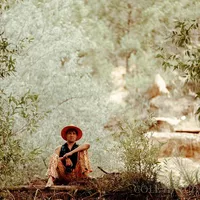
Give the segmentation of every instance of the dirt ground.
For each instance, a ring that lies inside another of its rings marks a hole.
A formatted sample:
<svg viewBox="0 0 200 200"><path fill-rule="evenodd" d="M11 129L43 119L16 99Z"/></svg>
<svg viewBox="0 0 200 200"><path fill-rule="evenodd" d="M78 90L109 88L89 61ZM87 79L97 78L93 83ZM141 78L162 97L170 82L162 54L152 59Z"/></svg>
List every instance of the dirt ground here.
<svg viewBox="0 0 200 200"><path fill-rule="evenodd" d="M200 199L200 185L189 186L185 188L181 188L178 190L173 190L165 187L162 183L156 182L143 182L139 180L130 185L124 184L122 179L121 174L115 173L110 173L98 178L93 178L83 179L78 181L72 182L67 185L64 185L60 183L50 188L44 188L47 180L41 179L37 179L26 185L21 186L9 187L0 190L0 200L92 200L96 199L101 200L124 200L122 199L131 200L179 200Z"/></svg>
<svg viewBox="0 0 200 200"><path fill-rule="evenodd" d="M140 187L134 184L127 187L116 187L120 185L121 178L119 174L108 174L100 178L94 179L81 180L74 182L72 182L66 186L62 185L57 185L51 188L45 188L46 180L40 180L42 179L35 180L28 185L6 188L0 191L0 200L80 200L94 200L92 199L120 200L124 199L131 200L167 200L184 200L178 196L176 191L165 188L162 184L158 183L157 185L140 185Z"/></svg>

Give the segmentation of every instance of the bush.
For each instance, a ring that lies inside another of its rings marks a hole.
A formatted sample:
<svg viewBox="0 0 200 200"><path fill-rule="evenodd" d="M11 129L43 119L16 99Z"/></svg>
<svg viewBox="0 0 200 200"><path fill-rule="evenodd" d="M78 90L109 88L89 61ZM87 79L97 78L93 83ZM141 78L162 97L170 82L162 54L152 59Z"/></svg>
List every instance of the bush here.
<svg viewBox="0 0 200 200"><path fill-rule="evenodd" d="M37 127L38 121L43 118L44 114L40 112L38 107L39 99L38 95L33 93L27 92L24 95L20 96L9 94L6 93L5 89L0 88L0 172L0 186L8 185L12 185L17 184L22 182L26 179L28 174L24 169L27 167L31 160L35 159L35 155L38 155L39 151L38 149L33 149L25 150L21 144L24 133L30 133L34 132ZM11 45L6 37L5 38L1 32L0 37L0 80L3 81L7 77L11 75L16 72L15 68L16 60L14 57L20 49L17 45Z"/></svg>
<svg viewBox="0 0 200 200"><path fill-rule="evenodd" d="M163 185L157 182L157 173L159 169L158 164L158 160L159 146L154 147L145 134L152 123L151 121L143 122L139 122L135 121L132 123L125 122L119 124L118 132L114 134L115 139L120 142L119 148L122 153L121 155L124 162L125 169L120 173L113 173L105 175L103 179L102 183L98 184L103 187L100 189L108 194L111 193L117 195L124 195L133 199L133 195L139 195L143 196L148 195L143 191L144 187L148 192L146 193L156 192L157 189L161 189L165 188Z"/></svg>
<svg viewBox="0 0 200 200"><path fill-rule="evenodd" d="M121 146L123 153L123 158L125 165L125 171L129 173L133 173L138 175L137 176L144 179L155 180L156 178L156 168L158 163L157 158L158 158L159 148L154 146L153 145L145 135L145 134L148 130L149 127L152 122L139 122L133 121L135 122L131 124L127 123L123 124L123 126L120 126L120 130L118 134L120 140Z"/></svg>
<svg viewBox="0 0 200 200"><path fill-rule="evenodd" d="M41 119L43 115L38 112L37 103L38 105L38 95L27 92L23 96L19 97L15 97L11 95L8 95L1 91L0 98L0 159L0 167L1 173L0 175L1 185L10 184L16 184L22 181L25 176L24 170L28 163L35 158L35 155L39 154L39 149L33 149L25 150L21 144L21 140L24 134L29 132L33 132L37 126L37 122Z"/></svg>

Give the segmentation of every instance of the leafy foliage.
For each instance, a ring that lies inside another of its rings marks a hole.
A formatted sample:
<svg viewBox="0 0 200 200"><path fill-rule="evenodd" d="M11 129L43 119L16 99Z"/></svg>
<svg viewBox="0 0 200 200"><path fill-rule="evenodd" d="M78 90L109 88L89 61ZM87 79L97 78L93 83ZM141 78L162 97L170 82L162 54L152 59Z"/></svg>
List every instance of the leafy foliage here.
<svg viewBox="0 0 200 200"><path fill-rule="evenodd" d="M172 46L165 48L160 49L162 50L164 55L161 54L157 56L163 59L164 59L163 64L164 68L170 67L174 67L172 68L184 71L187 78L195 81L199 81L200 79L200 69L199 65L200 53L200 49L198 46L198 38L197 40L198 34L198 30L197 30L199 26L198 22L195 20L191 20L193 21L177 21L175 25L175 30L173 30L167 41L167 42L171 42ZM169 50L166 53L165 50Z"/></svg>
<svg viewBox="0 0 200 200"><path fill-rule="evenodd" d="M22 143L22 139L25 134L32 133L36 130L39 119L40 120L44 117L44 113L40 113L38 106L39 100L39 96L29 91L20 96L18 95L9 94L2 88L0 88L0 165L1 175L0 173L1 186L6 185L10 185L17 184L24 181L28 178L26 171L27 171L27 164L34 160L36 156L41 151L38 149L24 149ZM21 40L19 45L15 45L10 43L8 39L3 32L0 36L0 79L1 83L16 72L16 55L23 49L24 42L28 38ZM9 8L9 3L10 2L6 1L3 3L7 3L7 6L1 4L0 10L2 11Z"/></svg>
<svg viewBox="0 0 200 200"><path fill-rule="evenodd" d="M196 82L199 86L200 84L200 48L198 44L199 40L199 24L198 20L185 20L183 21L176 21L174 28L174 30L172 30L170 35L166 41L165 45L162 46L161 50L161 54L158 54L157 57L162 59L162 64L165 69L168 68L173 68L174 70L178 70L184 72L184 76L186 77L187 81L191 81ZM200 119L200 110L199 108L195 114L199 115L199 121ZM198 90L197 93L197 97L200 97L199 92Z"/></svg>
<svg viewBox="0 0 200 200"><path fill-rule="evenodd" d="M186 162L180 157L173 157L171 158L166 158L163 163L164 164L164 168L162 168L162 173L165 178L165 184L172 189L180 189L181 187L185 187L189 185L192 186L199 184L199 168L191 167L193 168L188 167L188 162ZM170 172L169 169L169 162L171 162L174 166L170 168ZM168 174L168 176L165 175Z"/></svg>
<svg viewBox="0 0 200 200"><path fill-rule="evenodd" d="M0 158L0 165L1 173L0 177L1 181L1 185L10 183L15 184L23 180L22 177L27 178L25 175L24 170L28 162L31 162L34 158L39 152L37 149L29 150L23 148L21 143L21 139L24 134L28 134L28 132L33 132L37 126L38 121L43 118L43 114L40 113L38 109L38 95L29 93L30 91L24 94L23 96L19 97L14 96L5 94L2 89L0 97ZM16 127L16 121L21 121L22 127Z"/></svg>
<svg viewBox="0 0 200 200"><path fill-rule="evenodd" d="M0 36L0 78L3 78L10 75L11 73L16 71L15 68L15 64L16 60L12 57L17 53L18 49L16 47L14 48L10 48L11 44L7 41L9 40L3 36L3 33L1 33Z"/></svg>
<svg viewBox="0 0 200 200"><path fill-rule="evenodd" d="M121 127L121 131L119 131L119 135L121 143L121 147L123 152L122 156L125 164L125 168L128 174L133 174L133 176L137 176L139 179L148 180L156 180L156 174L157 174L156 170L158 162L157 160L159 151L159 147L155 147L149 140L149 139L145 134L148 130L148 128L152 122L139 122L135 121L132 123L125 123L120 126Z"/></svg>

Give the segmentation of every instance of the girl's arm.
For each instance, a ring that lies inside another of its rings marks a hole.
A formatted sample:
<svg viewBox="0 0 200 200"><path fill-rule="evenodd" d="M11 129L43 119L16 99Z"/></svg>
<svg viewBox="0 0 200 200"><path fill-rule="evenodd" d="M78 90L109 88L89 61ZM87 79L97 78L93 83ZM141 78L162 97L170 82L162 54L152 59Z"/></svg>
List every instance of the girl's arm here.
<svg viewBox="0 0 200 200"><path fill-rule="evenodd" d="M67 153L63 156L63 158L67 158L67 157L72 155L73 154L81 151L86 150L90 148L90 144L83 144L79 146L75 149Z"/></svg>

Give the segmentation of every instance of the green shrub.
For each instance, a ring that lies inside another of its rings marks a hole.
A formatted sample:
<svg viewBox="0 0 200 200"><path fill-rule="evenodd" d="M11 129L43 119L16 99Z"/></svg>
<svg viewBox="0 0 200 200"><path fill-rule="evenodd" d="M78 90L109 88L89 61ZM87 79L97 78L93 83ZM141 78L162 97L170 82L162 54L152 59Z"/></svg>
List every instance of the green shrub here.
<svg viewBox="0 0 200 200"><path fill-rule="evenodd" d="M123 153L123 157L125 165L125 171L129 173L133 173L138 175L137 176L144 179L155 180L156 178L156 168L158 163L157 158L158 158L159 148L154 146L153 145L149 140L149 139L145 134L148 130L148 128L152 122L137 122L135 121L131 124L127 123L123 124L124 125L120 127L121 129L118 134L120 139L121 146Z"/></svg>
<svg viewBox="0 0 200 200"><path fill-rule="evenodd" d="M118 151L122 152L121 156L124 162L124 168L121 172L115 173L109 173L105 174L102 178L98 179L98 190L102 194L108 199L115 199L117 195L117 197L121 199L147 199L150 197L153 199L160 199L161 196L166 199L170 199L174 191L168 188L157 180L157 174L160 168L159 167L158 162L159 146L154 146L145 133L146 133L153 122L150 120L145 122L141 122L133 121L132 123L124 122L120 123L119 127L118 132L114 134L115 138L120 143Z"/></svg>
<svg viewBox="0 0 200 200"><path fill-rule="evenodd" d="M37 126L37 122L44 116L38 112L38 95L32 94L29 92L25 93L22 97L15 97L11 95L8 95L1 91L0 96L0 167L1 173L0 175L1 185L10 184L16 184L22 181L25 176L24 170L30 161L32 161L39 152L39 149L34 149L24 150L23 145L22 147L21 140L23 135L34 131Z"/></svg>
<svg viewBox="0 0 200 200"><path fill-rule="evenodd" d="M43 118L44 114L40 112L38 107L39 99L38 95L30 92L31 91L26 92L21 96L9 94L8 95L4 88L0 88L0 172L0 186L17 184L23 182L30 175L34 175L26 172L29 170L25 170L29 165L30 161L32 161L39 152L39 149L31 149L25 150L22 145L22 139L25 134L34 132L36 130L38 121ZM16 72L15 68L16 60L14 57L19 51L20 49L17 45L13 45L9 43L7 39L2 32L0 35L0 81L4 81L5 78L11 75ZM31 168L28 169L32 172Z"/></svg>

